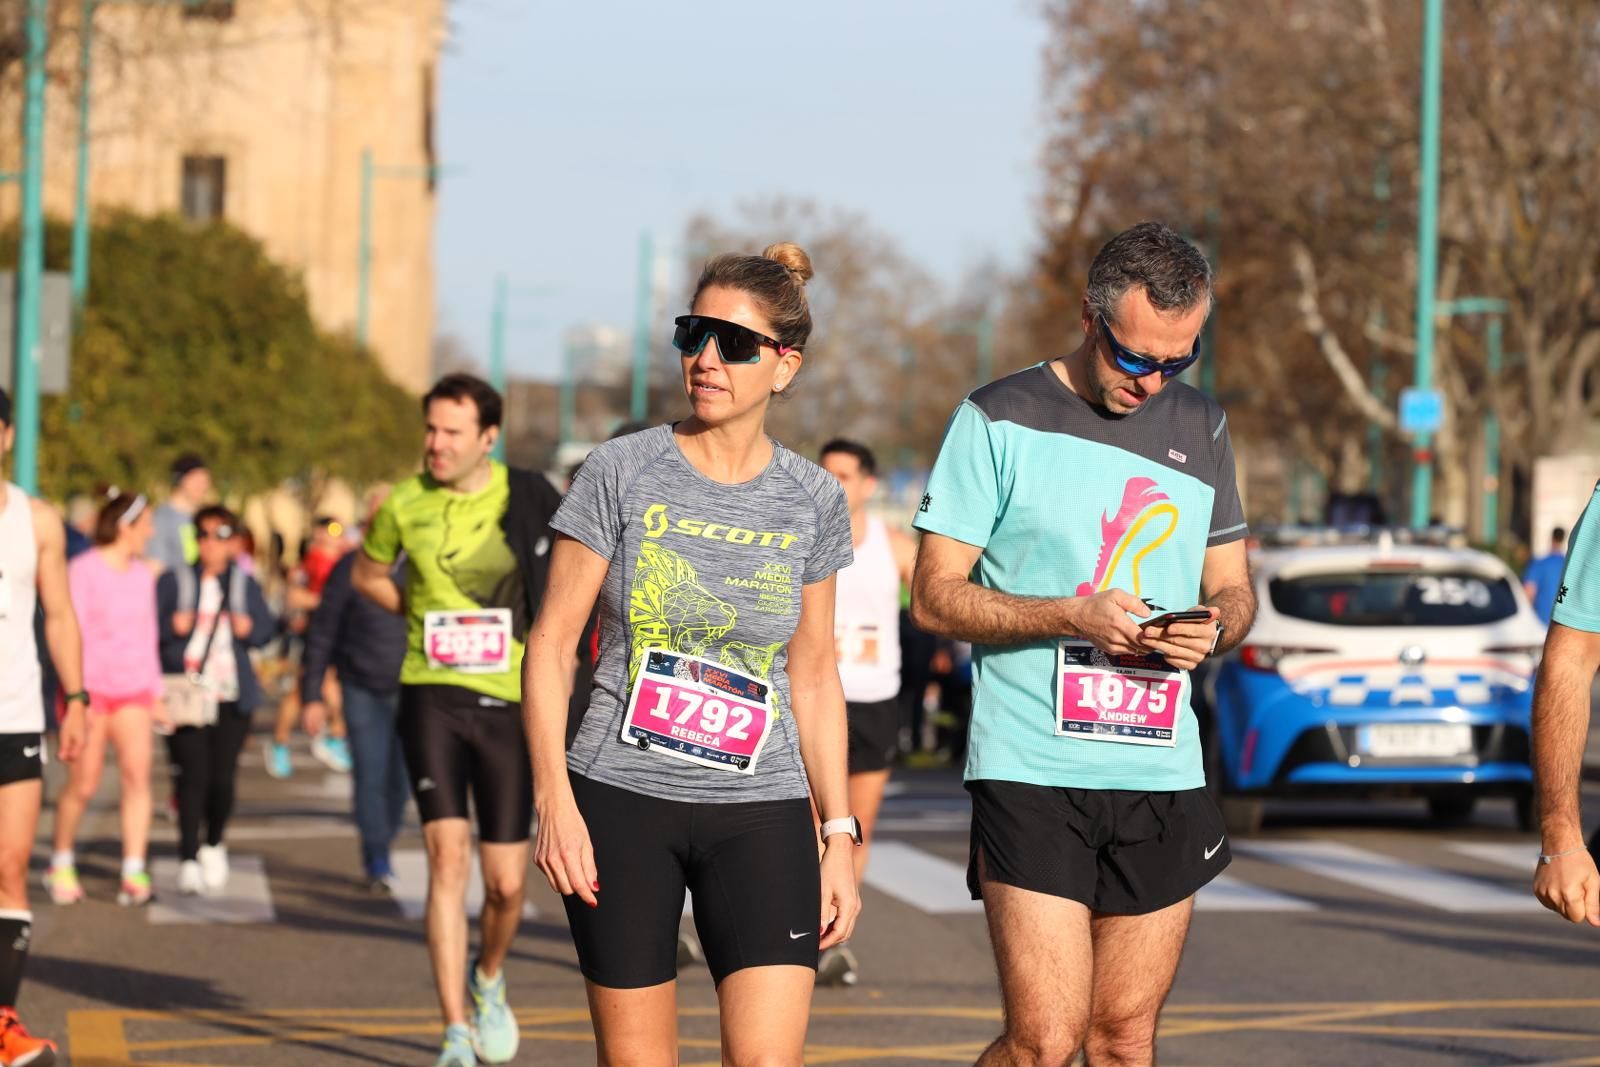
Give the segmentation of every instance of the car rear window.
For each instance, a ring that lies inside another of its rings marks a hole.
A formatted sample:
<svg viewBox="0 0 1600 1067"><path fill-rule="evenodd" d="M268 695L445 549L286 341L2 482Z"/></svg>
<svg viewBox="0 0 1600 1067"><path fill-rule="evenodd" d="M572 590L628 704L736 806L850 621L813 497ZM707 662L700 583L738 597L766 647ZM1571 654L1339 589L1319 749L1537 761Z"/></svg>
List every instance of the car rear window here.
<svg viewBox="0 0 1600 1067"><path fill-rule="evenodd" d="M1408 626L1431 627L1480 625L1512 617L1518 608L1510 583L1503 578L1489 578L1469 572L1387 570L1313 575L1273 579L1268 587L1274 609L1286 616L1319 623L1348 626Z"/></svg>

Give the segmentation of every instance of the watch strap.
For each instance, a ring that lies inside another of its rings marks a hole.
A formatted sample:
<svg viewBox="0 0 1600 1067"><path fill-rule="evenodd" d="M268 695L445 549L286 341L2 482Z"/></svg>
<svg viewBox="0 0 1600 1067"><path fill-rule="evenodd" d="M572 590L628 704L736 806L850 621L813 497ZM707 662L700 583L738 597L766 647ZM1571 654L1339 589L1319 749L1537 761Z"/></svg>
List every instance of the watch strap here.
<svg viewBox="0 0 1600 1067"><path fill-rule="evenodd" d="M853 815L824 821L821 825L820 836L824 842L831 836L838 834L848 834L858 846L862 842L862 838L859 820Z"/></svg>

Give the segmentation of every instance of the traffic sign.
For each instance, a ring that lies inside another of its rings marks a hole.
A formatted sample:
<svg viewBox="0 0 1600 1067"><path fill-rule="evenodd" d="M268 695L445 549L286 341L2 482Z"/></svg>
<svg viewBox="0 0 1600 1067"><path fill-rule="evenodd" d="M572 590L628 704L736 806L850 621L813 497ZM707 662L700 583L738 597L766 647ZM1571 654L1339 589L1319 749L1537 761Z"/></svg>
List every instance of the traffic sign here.
<svg viewBox="0 0 1600 1067"><path fill-rule="evenodd" d="M64 272L47 272L42 275L41 294L41 326L39 340L39 392L44 395L62 395L68 391L70 375L72 309L70 279ZM15 377L15 273L0 270L0 388L13 389Z"/></svg>
<svg viewBox="0 0 1600 1067"><path fill-rule="evenodd" d="M1443 394L1437 389L1424 390L1412 388L1402 390L1399 400L1399 419L1402 433L1435 433L1442 425L1444 410Z"/></svg>

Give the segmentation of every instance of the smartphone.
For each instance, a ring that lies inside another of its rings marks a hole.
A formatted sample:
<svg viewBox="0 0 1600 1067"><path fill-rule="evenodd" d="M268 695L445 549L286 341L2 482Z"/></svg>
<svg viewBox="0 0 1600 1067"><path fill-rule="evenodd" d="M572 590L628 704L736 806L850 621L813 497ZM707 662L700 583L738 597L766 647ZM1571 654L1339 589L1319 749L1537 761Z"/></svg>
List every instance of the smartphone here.
<svg viewBox="0 0 1600 1067"><path fill-rule="evenodd" d="M1165 626L1178 622L1195 622L1208 621L1212 618L1210 611L1205 609L1194 609L1170 612L1146 619L1135 620L1140 627Z"/></svg>

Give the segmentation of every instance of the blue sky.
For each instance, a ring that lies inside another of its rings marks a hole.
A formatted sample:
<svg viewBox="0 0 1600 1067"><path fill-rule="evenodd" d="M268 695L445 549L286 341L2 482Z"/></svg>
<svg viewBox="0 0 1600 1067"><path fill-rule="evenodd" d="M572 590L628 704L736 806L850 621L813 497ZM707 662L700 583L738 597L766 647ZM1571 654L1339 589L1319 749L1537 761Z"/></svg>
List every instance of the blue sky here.
<svg viewBox="0 0 1600 1067"><path fill-rule="evenodd" d="M1044 28L1035 0L815 0L548 3L542 0L452 0L453 31L441 72L439 126L442 161L460 168L441 181L438 224L439 330L461 336L476 359L486 361L494 276L503 271L515 287L553 291L514 300L507 346L512 376L554 377L561 332L583 322L632 328L639 233L648 228L658 248L670 253L690 215L700 211L727 218L745 200L783 194L861 213L937 277L952 282L981 259L1021 266L1036 241L1037 161L1042 139L1041 75Z"/></svg>

